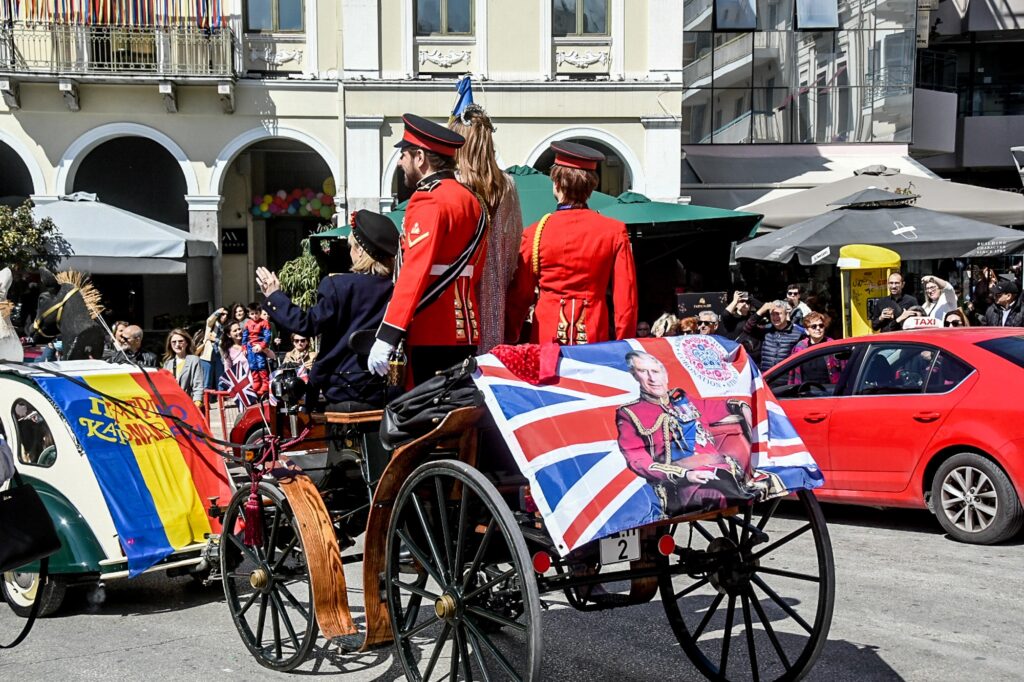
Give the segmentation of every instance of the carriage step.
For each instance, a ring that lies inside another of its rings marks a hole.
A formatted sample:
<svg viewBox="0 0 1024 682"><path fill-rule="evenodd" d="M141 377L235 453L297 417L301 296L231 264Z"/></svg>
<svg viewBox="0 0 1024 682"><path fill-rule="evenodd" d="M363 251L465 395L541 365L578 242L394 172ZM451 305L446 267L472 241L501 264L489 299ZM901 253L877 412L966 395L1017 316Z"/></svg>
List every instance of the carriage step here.
<svg viewBox="0 0 1024 682"><path fill-rule="evenodd" d="M352 653L357 651L362 647L365 640L365 634L361 633L355 634L343 635L332 638L330 642L338 646L339 650L343 653Z"/></svg>

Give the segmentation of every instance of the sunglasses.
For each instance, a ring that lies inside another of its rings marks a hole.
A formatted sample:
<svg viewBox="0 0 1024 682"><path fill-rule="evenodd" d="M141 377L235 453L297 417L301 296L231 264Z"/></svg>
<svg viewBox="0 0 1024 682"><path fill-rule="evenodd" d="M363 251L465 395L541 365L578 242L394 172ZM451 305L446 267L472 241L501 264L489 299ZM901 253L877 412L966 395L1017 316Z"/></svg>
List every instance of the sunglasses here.
<svg viewBox="0 0 1024 682"><path fill-rule="evenodd" d="M799 292L797 291L789 291L788 290L787 295L792 296L799 295Z"/></svg>
<svg viewBox="0 0 1024 682"><path fill-rule="evenodd" d="M698 327L706 326L710 327L717 323L710 321L704 320L700 320L696 323Z"/></svg>
<svg viewBox="0 0 1024 682"><path fill-rule="evenodd" d="M950 327L956 327L963 326L962 322L958 320L950 320L945 323L945 326Z"/></svg>
<svg viewBox="0 0 1024 682"><path fill-rule="evenodd" d="M308 339L300 339L296 338L298 339L293 339L294 344L304 343L308 343Z"/></svg>
<svg viewBox="0 0 1024 682"><path fill-rule="evenodd" d="M810 329L824 329L824 325L819 323L815 323L817 324L812 324L806 326Z"/></svg>

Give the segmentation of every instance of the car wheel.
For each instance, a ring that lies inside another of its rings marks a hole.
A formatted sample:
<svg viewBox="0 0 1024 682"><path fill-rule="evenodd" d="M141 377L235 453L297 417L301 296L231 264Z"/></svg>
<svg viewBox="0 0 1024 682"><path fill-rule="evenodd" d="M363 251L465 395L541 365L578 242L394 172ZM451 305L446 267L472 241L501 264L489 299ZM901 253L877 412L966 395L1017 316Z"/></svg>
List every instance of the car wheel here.
<svg viewBox="0 0 1024 682"><path fill-rule="evenodd" d="M0 585L5 599L12 609L19 617L27 618L36 598L42 599L38 616L44 617L53 613L59 609L65 597L67 584L62 578L48 575L40 590L39 574L13 571L3 572L3 579Z"/></svg>
<svg viewBox="0 0 1024 682"><path fill-rule="evenodd" d="M932 506L942 527L957 541L976 544L991 544L1014 537L1024 524L1024 510L1011 482L1005 473L993 461L974 453L961 453L951 457L940 466L932 483Z"/></svg>

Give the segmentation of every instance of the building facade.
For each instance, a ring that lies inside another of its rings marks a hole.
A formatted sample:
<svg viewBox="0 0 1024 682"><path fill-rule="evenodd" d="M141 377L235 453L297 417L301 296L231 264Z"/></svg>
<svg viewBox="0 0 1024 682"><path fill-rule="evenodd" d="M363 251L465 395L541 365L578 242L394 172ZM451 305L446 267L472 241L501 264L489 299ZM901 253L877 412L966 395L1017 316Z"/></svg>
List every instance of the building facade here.
<svg viewBox="0 0 1024 682"><path fill-rule="evenodd" d="M521 3L486 0L238 0L197 4L70 0L57 15L42 2L0 3L0 165L0 195L31 196L39 203L81 190L96 192L101 200L181 228L219 244L220 251L207 297L190 296L199 305L255 298L252 273L256 265L275 267L298 254L299 240L334 214L365 208L387 210L402 191L396 173L402 113L413 112L443 121L452 109L458 77L472 73L475 99L486 107L495 125L499 162L545 168L550 141L571 139L593 144L609 156L601 170L602 190L615 195L628 189L662 201L686 200L734 208L770 191L828 179L806 179L810 166L834 171L834 160L845 155L864 165L877 161L877 152L904 160L912 134L915 4L909 0L536 0ZM159 278L145 276L137 284L146 302L146 322L172 305ZM776 161L776 176L744 176L736 168L757 168L758 158ZM799 159L799 168L777 162L779 158Z"/></svg>

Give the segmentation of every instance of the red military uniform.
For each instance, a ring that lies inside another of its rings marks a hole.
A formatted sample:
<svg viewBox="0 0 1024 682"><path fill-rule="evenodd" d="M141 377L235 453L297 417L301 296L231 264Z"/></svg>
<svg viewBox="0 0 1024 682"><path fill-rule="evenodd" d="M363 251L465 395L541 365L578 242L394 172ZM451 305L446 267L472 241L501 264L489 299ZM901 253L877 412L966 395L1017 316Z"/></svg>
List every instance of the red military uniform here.
<svg viewBox="0 0 1024 682"><path fill-rule="evenodd" d="M613 295L615 339L634 337L637 320L637 300L635 267L628 235L623 223L603 216L589 209L559 210L527 229L523 234L517 269L508 294L506 320L507 334L517 335L523 324L530 304L536 302L531 340L535 343L557 342L566 345L604 341L609 339L609 314L605 296L611 282ZM544 223L539 240L536 234ZM539 288L539 297L535 296L535 288Z"/></svg>
<svg viewBox="0 0 1024 682"><path fill-rule="evenodd" d="M401 242L402 260L393 295L376 337L395 346L404 337L410 348L420 346L472 346L479 342L477 289L486 255L486 240L482 242L451 284L441 292L438 298L417 314L416 309L427 290L465 250L477 231L483 207L472 192L454 179L454 173L443 171L422 179L408 204L403 222Z"/></svg>

